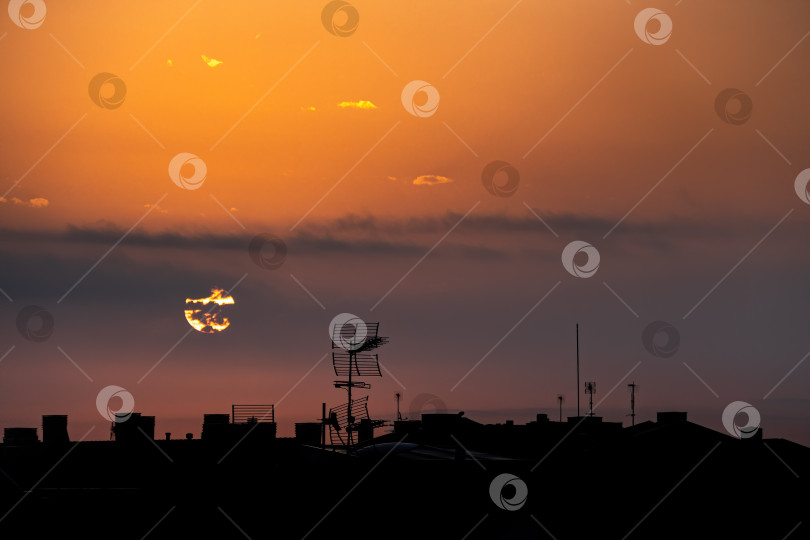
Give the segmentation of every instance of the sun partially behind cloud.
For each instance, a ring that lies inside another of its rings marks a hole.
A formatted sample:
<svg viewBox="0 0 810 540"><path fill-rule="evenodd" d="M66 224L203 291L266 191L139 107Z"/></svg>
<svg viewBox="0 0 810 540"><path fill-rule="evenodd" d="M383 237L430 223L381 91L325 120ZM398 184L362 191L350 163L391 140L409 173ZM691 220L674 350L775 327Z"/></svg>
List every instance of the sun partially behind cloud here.
<svg viewBox="0 0 810 540"><path fill-rule="evenodd" d="M186 303L188 309L184 310L185 318L192 327L199 332L204 333L213 333L222 331L229 327L230 323L229 319L222 313L221 306L235 304L233 297L222 289L211 289L211 296L197 299L187 298ZM196 306L206 306L210 303L214 303L217 307L206 309L202 309Z"/></svg>

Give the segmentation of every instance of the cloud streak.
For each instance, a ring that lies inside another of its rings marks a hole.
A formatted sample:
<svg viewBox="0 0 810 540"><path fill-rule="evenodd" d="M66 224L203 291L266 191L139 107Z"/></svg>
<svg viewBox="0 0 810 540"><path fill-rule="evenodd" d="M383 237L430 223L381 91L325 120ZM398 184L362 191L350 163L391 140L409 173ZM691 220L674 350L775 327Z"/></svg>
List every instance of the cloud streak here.
<svg viewBox="0 0 810 540"><path fill-rule="evenodd" d="M372 110L378 108L371 101L367 100L361 100L357 101L345 101L338 103L338 107L345 109L351 109Z"/></svg>
<svg viewBox="0 0 810 540"><path fill-rule="evenodd" d="M4 197L0 197L0 203L11 203L15 205L28 207L31 208L44 208L48 207L50 203L49 200L41 197L32 198L26 201L16 197L12 197L11 199L7 199Z"/></svg>
<svg viewBox="0 0 810 540"><path fill-rule="evenodd" d="M452 179L444 176L434 175L421 175L416 177L413 181L413 185L418 185L433 186L443 184L453 183L455 181Z"/></svg>
<svg viewBox="0 0 810 540"><path fill-rule="evenodd" d="M328 251L363 252L407 255L421 253L460 219L460 214L452 211L423 217L401 218L382 218L370 215L349 214L341 218L309 222L284 239L297 253L307 255ZM668 249L680 244L712 237L722 240L723 246L734 245L735 241L747 242L770 225L751 220L707 222L684 220L670 220L658 222L638 221L623 224L622 234L605 242L618 248ZM481 214L469 216L448 241L448 246L468 246L464 251L469 255L504 255L520 243L509 243L501 241L483 242L482 238L507 235L511 239L521 236L528 238L541 234L540 242L556 253L559 247L555 239L545 237L547 230L534 215ZM156 232L136 230L127 237L126 246L166 249L198 249L246 250L253 234L226 234L202 230L196 231L167 230ZM20 245L31 246L43 243L85 245L109 245L117 241L123 233L122 228L108 221L88 226L69 225L61 230L30 230L0 229L6 246ZM598 238L615 223L612 219L566 213L545 213L544 220L565 237ZM802 223L785 223L783 234L800 234ZM34 203L16 202L12 203L33 207Z"/></svg>

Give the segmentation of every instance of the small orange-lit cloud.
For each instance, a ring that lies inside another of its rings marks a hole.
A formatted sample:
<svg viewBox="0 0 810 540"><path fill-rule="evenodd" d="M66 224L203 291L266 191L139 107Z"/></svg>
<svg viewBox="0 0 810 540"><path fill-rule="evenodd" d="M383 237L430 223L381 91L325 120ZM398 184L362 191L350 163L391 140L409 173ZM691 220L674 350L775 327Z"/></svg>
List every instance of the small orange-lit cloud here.
<svg viewBox="0 0 810 540"><path fill-rule="evenodd" d="M192 306L184 311L185 317L189 324L196 330L202 333L214 333L219 332L227 328L230 324L229 319L223 315L223 305L235 305L234 298L221 289L211 289L211 297L196 299L186 298L186 306ZM211 303L215 304L207 309L195 306L206 306Z"/></svg>
<svg viewBox="0 0 810 540"><path fill-rule="evenodd" d="M153 205L149 203L145 204L144 203L144 208L150 208L154 207L154 209L160 213L165 214L169 213L166 209L158 205Z"/></svg>
<svg viewBox="0 0 810 540"><path fill-rule="evenodd" d="M173 67L173 61L171 59L167 59L167 63L168 67Z"/></svg>
<svg viewBox="0 0 810 540"><path fill-rule="evenodd" d="M28 200L27 206L34 208L43 208L48 206L50 202L46 199L37 197L38 198L33 198Z"/></svg>
<svg viewBox="0 0 810 540"><path fill-rule="evenodd" d="M354 101L356 102L345 101L338 103L338 107L346 109L353 109L372 110L378 108L370 101L366 100Z"/></svg>
<svg viewBox="0 0 810 540"><path fill-rule="evenodd" d="M207 57L206 55L201 55L202 60L209 66L213 68L223 63L222 61Z"/></svg>
<svg viewBox="0 0 810 540"><path fill-rule="evenodd" d="M28 207L33 208L44 208L50 205L48 200L44 198L38 197L32 198L27 201L21 199L16 197L12 197L11 199L7 199L4 197L0 197L0 203L6 203L10 202L15 205Z"/></svg>
<svg viewBox="0 0 810 540"><path fill-rule="evenodd" d="M303 111L314 111L317 109L313 106L310 106L306 107L302 106L301 109Z"/></svg>
<svg viewBox="0 0 810 540"><path fill-rule="evenodd" d="M442 176L434 175L420 175L413 180L413 185L425 185L430 186L451 183L455 181L450 178Z"/></svg>

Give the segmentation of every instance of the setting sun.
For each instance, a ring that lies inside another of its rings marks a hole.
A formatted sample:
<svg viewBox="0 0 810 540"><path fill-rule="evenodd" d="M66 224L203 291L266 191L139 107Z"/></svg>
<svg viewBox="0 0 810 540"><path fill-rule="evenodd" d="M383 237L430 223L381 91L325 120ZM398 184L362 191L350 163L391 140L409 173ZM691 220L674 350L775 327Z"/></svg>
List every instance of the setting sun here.
<svg viewBox="0 0 810 540"><path fill-rule="evenodd" d="M214 304L206 309L197 307L193 307L184 311L185 317L189 324L196 330L202 333L214 333L222 331L229 327L230 323L229 319L224 315L222 306L235 304L233 297L229 295L222 289L212 289L209 297L197 299L186 298L186 306L206 306L209 304Z"/></svg>

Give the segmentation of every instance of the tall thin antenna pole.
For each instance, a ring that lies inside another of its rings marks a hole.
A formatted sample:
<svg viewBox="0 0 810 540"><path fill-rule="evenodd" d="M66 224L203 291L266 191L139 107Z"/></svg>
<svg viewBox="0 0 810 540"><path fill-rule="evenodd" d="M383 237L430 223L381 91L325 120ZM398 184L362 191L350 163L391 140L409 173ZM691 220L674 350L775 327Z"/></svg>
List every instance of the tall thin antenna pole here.
<svg viewBox="0 0 810 540"><path fill-rule="evenodd" d="M576 389L577 395L577 417L579 417L579 323L577 323L577 391Z"/></svg>
<svg viewBox="0 0 810 540"><path fill-rule="evenodd" d="M348 393L347 432L347 439L350 446L353 444L353 434L351 428L353 428L354 420L352 405L352 369L353 365L356 365L356 352L353 350L349 350L349 361L348 382L347 389Z"/></svg>
<svg viewBox="0 0 810 540"><path fill-rule="evenodd" d="M635 410L634 399L636 386L638 386L633 382L627 385L630 387L631 391L631 425L634 426Z"/></svg>
<svg viewBox="0 0 810 540"><path fill-rule="evenodd" d="M324 448L325 446L326 422L326 403L324 402L322 403L321 434L321 447Z"/></svg>
<svg viewBox="0 0 810 540"><path fill-rule="evenodd" d="M559 402L559 420L561 423L562 419L562 407L563 397L562 395L558 395L557 398Z"/></svg>

